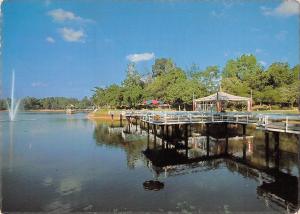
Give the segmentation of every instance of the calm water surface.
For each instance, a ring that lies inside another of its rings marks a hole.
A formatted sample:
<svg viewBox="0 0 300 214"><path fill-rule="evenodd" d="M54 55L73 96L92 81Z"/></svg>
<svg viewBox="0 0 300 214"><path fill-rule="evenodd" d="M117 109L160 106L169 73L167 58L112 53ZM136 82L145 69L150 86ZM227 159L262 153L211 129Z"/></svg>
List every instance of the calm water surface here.
<svg viewBox="0 0 300 214"><path fill-rule="evenodd" d="M118 122L112 123L96 122L85 119L85 114L68 115L53 113L20 113L15 122L8 122L7 112L0 112L1 154L0 158L2 183L2 211L18 211L22 212L47 211L57 212L82 211L140 211L209 212L234 212L247 211L283 213L297 209L298 193L298 136L280 134L280 155L279 166L276 161L273 135L269 134L269 151L265 151L265 137L263 132L248 128L246 139L241 137L241 127L229 127L228 150L229 155L223 156L226 140L220 127L212 127L208 150L205 128L193 126L189 131L187 158L185 149L180 149L184 142L181 134L175 133L168 137L168 148L162 148L162 141L160 137L155 138L153 134L147 136L147 132L134 125L129 127L124 120L122 128Z"/></svg>

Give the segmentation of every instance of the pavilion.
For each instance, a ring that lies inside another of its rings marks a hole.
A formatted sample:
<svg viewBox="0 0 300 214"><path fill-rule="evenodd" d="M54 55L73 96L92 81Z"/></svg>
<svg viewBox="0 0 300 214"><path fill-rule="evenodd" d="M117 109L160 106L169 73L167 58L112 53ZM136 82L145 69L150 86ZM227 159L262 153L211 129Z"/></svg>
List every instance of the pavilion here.
<svg viewBox="0 0 300 214"><path fill-rule="evenodd" d="M245 103L247 106L247 111L252 111L252 98L237 96L233 95L220 91L208 96L193 100L193 110L202 111L206 111L204 112L216 110L218 112L219 112L223 111L226 104L230 102L237 103Z"/></svg>

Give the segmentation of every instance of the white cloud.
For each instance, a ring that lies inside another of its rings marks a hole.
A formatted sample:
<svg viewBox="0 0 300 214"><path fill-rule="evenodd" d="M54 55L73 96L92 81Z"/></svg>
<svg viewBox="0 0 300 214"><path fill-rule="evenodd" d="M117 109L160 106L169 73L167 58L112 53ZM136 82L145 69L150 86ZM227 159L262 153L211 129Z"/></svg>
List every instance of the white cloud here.
<svg viewBox="0 0 300 214"><path fill-rule="evenodd" d="M286 39L288 32L284 30L283 30L279 32L275 35L275 38L280 41L284 41Z"/></svg>
<svg viewBox="0 0 300 214"><path fill-rule="evenodd" d="M85 37L85 34L83 30L79 30L77 31L71 28L63 27L65 28L60 28L59 31L64 40L68 42L84 42L83 38Z"/></svg>
<svg viewBox="0 0 300 214"><path fill-rule="evenodd" d="M284 0L279 6L273 9L273 8L266 7L264 6L260 7L261 11L262 11L263 15L270 16L270 15L277 16L290 16L300 14L300 9L299 4L300 3L295 0Z"/></svg>
<svg viewBox="0 0 300 214"><path fill-rule="evenodd" d="M266 62L261 60L261 61L258 62L263 66L266 66L268 64Z"/></svg>
<svg viewBox="0 0 300 214"><path fill-rule="evenodd" d="M51 43L55 43L55 40L51 37L47 37L46 40L47 42Z"/></svg>
<svg viewBox="0 0 300 214"><path fill-rule="evenodd" d="M131 54L126 57L127 59L128 60L132 62L136 62L145 61L151 60L155 57L154 53L142 53L140 54Z"/></svg>
<svg viewBox="0 0 300 214"><path fill-rule="evenodd" d="M291 15L295 15L299 14L299 2L297 2L294 0L284 0L274 11L275 13L279 15L289 16Z"/></svg>
<svg viewBox="0 0 300 214"><path fill-rule="evenodd" d="M76 16L73 12L64 10L60 8L58 9L52 10L48 12L48 15L52 17L54 21L58 22L73 21L87 22L91 22L92 20L89 19L85 19L79 16Z"/></svg>
<svg viewBox="0 0 300 214"><path fill-rule="evenodd" d="M41 82L34 82L30 85L35 88L38 87L47 87L48 85L48 84Z"/></svg>

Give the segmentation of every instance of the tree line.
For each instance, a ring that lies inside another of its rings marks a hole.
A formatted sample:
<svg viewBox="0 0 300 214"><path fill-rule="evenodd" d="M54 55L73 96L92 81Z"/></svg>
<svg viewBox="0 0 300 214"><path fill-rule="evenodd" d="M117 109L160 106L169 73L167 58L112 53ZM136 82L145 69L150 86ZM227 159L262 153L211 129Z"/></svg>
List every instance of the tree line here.
<svg viewBox="0 0 300 214"><path fill-rule="evenodd" d="M266 68L257 60L255 56L251 55L243 55L235 59L228 60L223 69L216 65L209 66L204 69L200 69L198 65L194 64L189 68L185 70L177 66L172 59L162 58L158 58L152 66L152 72L146 75L142 75L138 72L134 63L129 63L126 72L126 76L121 84L113 84L106 87L95 87L92 99L95 106L102 107L125 107L134 108L139 106L143 101L152 99L161 100L175 107L179 105L192 105L193 96L197 98L209 95L221 89L225 92L240 96L250 97L252 93L253 100L256 105L276 105L279 107L289 107L296 106L300 93L299 74L300 64L292 67L287 63L281 62L275 62Z"/></svg>
<svg viewBox="0 0 300 214"><path fill-rule="evenodd" d="M21 100L21 107L25 110L62 110L72 106L73 108L78 109L84 109L91 108L93 104L92 105L92 101L87 97L82 98L84 99L69 98L61 97L52 97L40 98L30 97L26 97ZM7 102L10 103L10 100L6 100L2 99L1 101L0 99L0 110L6 110L7 108Z"/></svg>

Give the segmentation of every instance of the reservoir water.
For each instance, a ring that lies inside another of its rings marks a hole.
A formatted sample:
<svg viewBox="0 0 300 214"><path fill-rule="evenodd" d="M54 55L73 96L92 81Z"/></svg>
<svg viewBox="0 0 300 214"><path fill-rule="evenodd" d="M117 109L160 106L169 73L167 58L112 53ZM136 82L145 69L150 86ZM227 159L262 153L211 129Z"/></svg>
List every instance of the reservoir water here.
<svg viewBox="0 0 300 214"><path fill-rule="evenodd" d="M274 138L270 132L268 151L266 149L264 132L248 127L246 137L241 137L241 127L229 126L228 150L229 156L223 156L225 138L216 128L210 131L208 146L205 127L197 126L190 127L189 132L187 157L185 149L180 149L181 139L170 138L169 148L162 148L161 139L134 125L129 126L124 120L121 128L118 121L112 122L93 121L86 119L86 114L34 113L20 112L14 122L8 122L8 112L0 112L0 131L1 203L1 212L85 212L111 211L188 212L265 212L280 213L295 212L298 208L299 175L298 148L299 136L291 134L280 134L280 159L276 160L274 149Z"/></svg>

